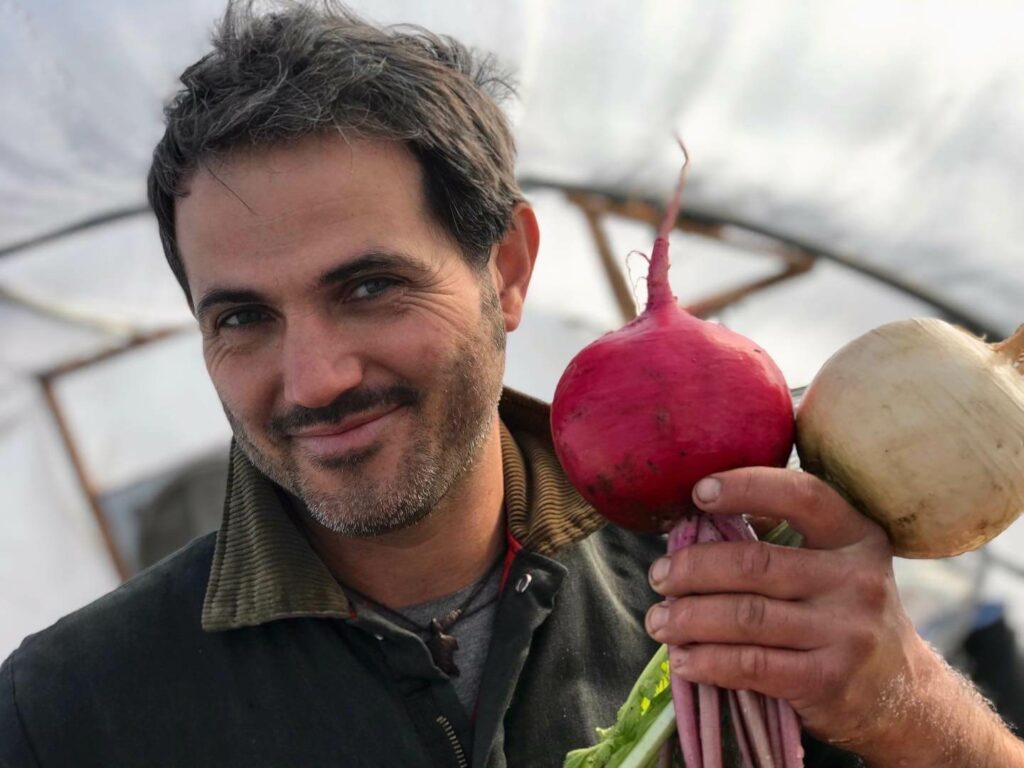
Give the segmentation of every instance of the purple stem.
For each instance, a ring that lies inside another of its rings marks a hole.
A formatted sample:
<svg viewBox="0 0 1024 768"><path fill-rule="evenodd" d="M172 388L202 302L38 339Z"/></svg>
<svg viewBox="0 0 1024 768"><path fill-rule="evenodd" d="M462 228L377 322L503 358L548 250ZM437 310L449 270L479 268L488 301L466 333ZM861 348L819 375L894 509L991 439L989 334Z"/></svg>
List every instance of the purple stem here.
<svg viewBox="0 0 1024 768"><path fill-rule="evenodd" d="M700 733L698 729L697 702L694 691L694 685L673 673L670 678L680 744L687 768L704 768L701 750ZM694 514L686 514L669 533L667 550L670 554L675 551L696 542L699 524L702 515Z"/></svg>
<svg viewBox="0 0 1024 768"><path fill-rule="evenodd" d="M739 748L743 764L742 768L755 768L748 741L747 733L739 709L736 698L736 692L728 689L727 694L728 704L735 737Z"/></svg>
<svg viewBox="0 0 1024 768"><path fill-rule="evenodd" d="M778 704L777 700L773 698L766 698L766 708L769 734L769 738L773 759L779 766L785 766L782 748L782 744Z"/></svg>
<svg viewBox="0 0 1024 768"><path fill-rule="evenodd" d="M801 741L801 729L798 718L787 701L769 700L767 714L770 725L770 739L774 757L782 768L802 768L804 754ZM711 521L727 541L741 541L756 540L757 537L750 525L740 516L714 516Z"/></svg>
<svg viewBox="0 0 1024 768"><path fill-rule="evenodd" d="M783 768L776 765L772 755L767 726L762 709L763 697L749 690L740 690L736 692L739 706L750 741L752 750L760 768Z"/></svg>
<svg viewBox="0 0 1024 768"><path fill-rule="evenodd" d="M757 540L758 537L751 527L743 517L738 515L734 516L721 515L712 517L712 524L718 529L725 541L750 541Z"/></svg>
<svg viewBox="0 0 1024 768"><path fill-rule="evenodd" d="M705 768L722 768L721 732L720 727L720 706L719 689L711 685L702 684L698 686L700 729L702 753ZM701 514L699 518L696 541L702 544L722 541L722 537L707 515Z"/></svg>
<svg viewBox="0 0 1024 768"><path fill-rule="evenodd" d="M749 690L727 691L729 705L737 741L745 768L803 768L803 751L798 718L788 703L764 697ZM674 708L677 714L677 728L685 762L688 768L722 768L719 689L709 685L698 685L695 697L694 684L672 674L671 679ZM696 543L732 542L757 540L757 535L742 516L708 516L698 513L689 513L680 520L668 535L668 553Z"/></svg>
<svg viewBox="0 0 1024 768"><path fill-rule="evenodd" d="M724 541L723 535L709 517L705 515L700 516L697 538L697 543L712 543Z"/></svg>
<svg viewBox="0 0 1024 768"><path fill-rule="evenodd" d="M779 701L779 711L783 750L785 758L784 768L803 768L804 751L801 740L801 727L796 714L788 702Z"/></svg>
<svg viewBox="0 0 1024 768"><path fill-rule="evenodd" d="M694 694L694 685L677 675L671 674L671 682L673 702L676 712L677 728L686 768L704 768L701 751L700 736L697 724L697 703Z"/></svg>
<svg viewBox="0 0 1024 768"><path fill-rule="evenodd" d="M672 768L673 758L673 741L669 739L664 742L664 743L659 751L658 768Z"/></svg>
<svg viewBox="0 0 1024 768"><path fill-rule="evenodd" d="M715 685L699 684L698 689L701 745L704 768L723 768L720 720L721 715L719 690Z"/></svg>
<svg viewBox="0 0 1024 768"><path fill-rule="evenodd" d="M696 542L699 523L703 516L696 513L689 513L682 518L673 528L669 534L667 546L667 550L670 554L680 549L690 545Z"/></svg>

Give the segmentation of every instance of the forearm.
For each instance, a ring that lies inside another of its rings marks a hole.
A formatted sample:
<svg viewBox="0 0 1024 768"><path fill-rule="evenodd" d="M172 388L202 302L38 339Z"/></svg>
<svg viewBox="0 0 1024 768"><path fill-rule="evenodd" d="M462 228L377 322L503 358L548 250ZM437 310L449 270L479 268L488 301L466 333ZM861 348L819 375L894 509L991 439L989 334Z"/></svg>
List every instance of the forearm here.
<svg viewBox="0 0 1024 768"><path fill-rule="evenodd" d="M922 642L922 652L914 671L914 680L900 680L893 684L880 700L878 723L881 728L857 744L846 746L862 756L870 768L1024 768L1024 743L1013 735L974 686Z"/></svg>

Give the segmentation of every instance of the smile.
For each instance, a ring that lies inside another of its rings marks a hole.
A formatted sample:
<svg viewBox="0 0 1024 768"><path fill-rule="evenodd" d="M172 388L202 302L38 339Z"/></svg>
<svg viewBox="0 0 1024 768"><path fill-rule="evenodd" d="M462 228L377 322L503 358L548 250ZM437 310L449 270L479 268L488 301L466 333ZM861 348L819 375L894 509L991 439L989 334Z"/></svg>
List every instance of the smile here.
<svg viewBox="0 0 1024 768"><path fill-rule="evenodd" d="M344 421L340 424L318 426L291 433L290 438L307 452L318 457L332 457L366 449L372 443L381 437L392 420L392 416L404 406L396 405L383 410L358 415Z"/></svg>

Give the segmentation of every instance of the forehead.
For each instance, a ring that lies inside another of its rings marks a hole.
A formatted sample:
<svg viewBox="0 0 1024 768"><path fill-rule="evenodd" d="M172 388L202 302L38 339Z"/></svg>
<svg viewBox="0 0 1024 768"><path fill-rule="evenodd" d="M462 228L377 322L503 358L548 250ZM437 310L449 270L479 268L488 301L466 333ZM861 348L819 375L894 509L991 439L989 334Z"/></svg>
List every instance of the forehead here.
<svg viewBox="0 0 1024 768"><path fill-rule="evenodd" d="M237 152L196 171L176 207L176 235L193 296L209 283L256 273L282 263L297 271L308 263L355 258L367 250L434 253L456 248L427 211L420 167L409 150L398 142L369 140L347 141L338 136L308 138L290 145Z"/></svg>

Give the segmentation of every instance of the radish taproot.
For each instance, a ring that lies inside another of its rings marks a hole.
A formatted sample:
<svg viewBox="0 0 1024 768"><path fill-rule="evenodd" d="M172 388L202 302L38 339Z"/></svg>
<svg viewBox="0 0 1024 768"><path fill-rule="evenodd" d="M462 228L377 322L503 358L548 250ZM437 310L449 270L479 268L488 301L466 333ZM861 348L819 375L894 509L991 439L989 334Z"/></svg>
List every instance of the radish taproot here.
<svg viewBox="0 0 1024 768"><path fill-rule="evenodd" d="M556 453L570 481L590 504L611 522L639 532L670 532L668 551L697 542L754 537L743 519L723 520L704 516L690 502L695 483L712 473L747 466L785 466L793 448L794 422L791 396L781 371L764 351L747 338L720 325L694 317L678 306L669 284L668 235L675 225L689 163L684 146L684 162L677 186L656 239L649 262L647 307L636 319L587 346L570 363L559 382L552 402L551 425ZM696 692L692 683L673 676L672 689L681 746L688 768L721 768L721 740L718 735L721 692L702 685ZM789 710L780 721L788 725L781 744L773 751L768 743L767 706L740 706L747 723L737 724L737 734L756 735L746 747L757 758L757 768L792 768L802 765L799 726ZM736 702L748 704L746 695Z"/></svg>
<svg viewBox="0 0 1024 768"><path fill-rule="evenodd" d="M587 346L569 363L556 388L551 411L551 426L559 460L581 495L610 521L634 531L666 532L686 510L693 487L702 478L715 472L746 466L785 466L792 450L794 435L792 400L783 375L771 358L749 339L718 324L698 319L678 306L669 284L668 234L674 226L687 165L654 245L647 280L648 299L645 310L633 321Z"/></svg>

